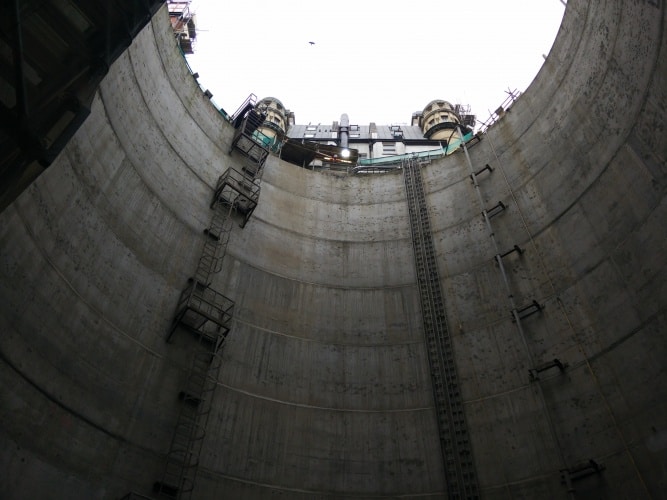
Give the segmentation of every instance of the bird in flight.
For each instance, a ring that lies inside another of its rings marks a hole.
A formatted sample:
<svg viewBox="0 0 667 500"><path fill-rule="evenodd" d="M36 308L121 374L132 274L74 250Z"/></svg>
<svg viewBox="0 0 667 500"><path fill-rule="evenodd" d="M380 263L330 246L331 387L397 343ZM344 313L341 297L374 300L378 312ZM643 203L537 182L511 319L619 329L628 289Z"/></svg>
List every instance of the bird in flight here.
<svg viewBox="0 0 667 500"><path fill-rule="evenodd" d="M315 45L315 42L311 41L307 42L311 45Z"/></svg>

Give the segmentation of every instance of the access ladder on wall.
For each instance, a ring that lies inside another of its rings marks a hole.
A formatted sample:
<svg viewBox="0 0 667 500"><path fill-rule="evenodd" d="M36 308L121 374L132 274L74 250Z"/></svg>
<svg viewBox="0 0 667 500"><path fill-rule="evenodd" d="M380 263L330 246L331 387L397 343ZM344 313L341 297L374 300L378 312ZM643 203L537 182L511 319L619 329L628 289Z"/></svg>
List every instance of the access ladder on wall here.
<svg viewBox="0 0 667 500"><path fill-rule="evenodd" d="M193 333L200 339L215 343L220 335L226 336L230 328L232 317L233 301L211 287L211 277L222 269L222 264L232 227L231 216L233 205L217 198L212 203L213 214L210 224L204 232L206 236L204 246L195 273L181 294L171 326L166 339L168 343L179 325Z"/></svg>
<svg viewBox="0 0 667 500"><path fill-rule="evenodd" d="M154 483L154 490L161 497L180 499L190 498L193 490L201 451L221 363L219 353L230 330L233 317L234 302L212 287L212 276L221 270L233 224L231 215L239 214L243 217L240 226L244 227L258 204L262 167L268 155L268 149L263 142L255 140L255 132L266 117L254 109L255 98L251 95L232 118L233 124L237 129L230 150L236 150L243 154L243 162L240 168L229 167L218 179L210 206L213 212L210 224L205 230L206 239L194 276L190 278L188 286L181 293L167 338L168 343L179 327L192 332L198 339L198 346L188 373L186 386L180 393L181 406L161 479Z"/></svg>
<svg viewBox="0 0 667 500"><path fill-rule="evenodd" d="M406 158L403 163L404 179L408 203L411 231L426 343L432 379L435 404L446 478L448 499L474 499L479 497L477 479L459 387L451 339L447 324L444 304L424 191L420 165L416 158Z"/></svg>
<svg viewBox="0 0 667 500"><path fill-rule="evenodd" d="M599 474L604 470L604 466L591 458L582 465L568 466L557 435L555 424L551 416L544 392L540 384L540 373L556 369L563 374L569 365L558 358L553 358L536 365L523 326L524 320L543 311L544 305L533 299L526 305L520 307L515 303L514 296L503 260L514 252L520 256L526 251L515 243L510 250L501 251L496 238L491 219L509 208L500 200L495 206L482 210L482 215L495 251L494 260L501 275L510 306L510 315L525 349L531 367L528 371L530 382L536 383L538 397L541 401L542 410L557 450L562 467L560 471L562 483L566 485L569 498L575 498L572 481L594 474ZM484 207L484 200L478 178L483 173L491 174L494 170L488 163L482 168L476 171L469 154L469 144L463 142L463 149L470 173L470 177L475 189L479 205ZM511 93L512 101L515 96ZM512 187L507 184L510 191Z"/></svg>
<svg viewBox="0 0 667 500"><path fill-rule="evenodd" d="M249 107L242 118L237 118L234 123L236 129L229 152L230 153L235 150L237 151L260 168L264 163L269 154L270 150L269 146L257 138L256 132L266 119L266 115L257 111L254 107Z"/></svg>
<svg viewBox="0 0 667 500"><path fill-rule="evenodd" d="M217 352L225 338L220 338L210 344L208 348L195 353L193 357L185 387L178 395L181 401L180 410L170 444L166 462L161 479L154 484L154 490L161 498L182 499L190 498L194 487L202 447L211 410L222 360Z"/></svg>
<svg viewBox="0 0 667 500"><path fill-rule="evenodd" d="M236 168L229 168L225 174L220 178L216 187L215 199L233 199L234 206L245 218L241 226L244 227L256 206L259 195L260 185L264 163L268 157L271 149L271 141L267 141L267 137L260 133L259 129L266 119L266 114L255 108L256 98L252 93L232 117L232 123L236 130L229 150L229 154L235 151L242 156L242 164Z"/></svg>
<svg viewBox="0 0 667 500"><path fill-rule="evenodd" d="M211 286L212 276L222 270L222 264L232 227L231 215L235 209L233 202L215 197L211 206L213 213L209 226L205 230L205 242L195 273L181 294L166 340L171 341L173 335L179 327L193 333L198 340L183 389L179 392L180 406L178 416L161 478L152 487L159 497L184 500L190 497L194 488L199 460L221 364L220 351L230 330L233 317L234 302Z"/></svg>
<svg viewBox="0 0 667 500"><path fill-rule="evenodd" d="M210 284L211 276L221 270L222 264L232 227L231 215L234 208L230 203L218 202L211 207L214 211L208 228L203 231L207 236L194 278L197 282L208 285Z"/></svg>

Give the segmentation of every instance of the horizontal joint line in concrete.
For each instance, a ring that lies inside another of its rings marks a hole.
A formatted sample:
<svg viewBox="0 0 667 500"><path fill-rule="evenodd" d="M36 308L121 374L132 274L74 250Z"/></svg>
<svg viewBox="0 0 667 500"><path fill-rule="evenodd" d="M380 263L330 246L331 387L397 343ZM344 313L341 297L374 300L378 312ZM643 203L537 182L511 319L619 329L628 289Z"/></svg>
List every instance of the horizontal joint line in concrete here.
<svg viewBox="0 0 667 500"><path fill-rule="evenodd" d="M343 346L369 348L389 347L394 346L419 344L420 345L424 343L423 338L401 341L382 343L371 343L365 344L333 342L327 342L317 339L302 337L281 332L253 324L235 317L233 321L250 327L257 330L273 334L306 342L312 342L330 346Z"/></svg>
<svg viewBox="0 0 667 500"><path fill-rule="evenodd" d="M523 390L530 387L528 375L528 368L525 369L526 377L526 383L520 386L504 391L473 399L461 402L465 405L482 402L504 396Z"/></svg>
<svg viewBox="0 0 667 500"><path fill-rule="evenodd" d="M255 213L253 216L253 220L259 221L268 226L273 227L282 232L290 233L309 240L322 241L329 243L354 244L384 243L388 242L391 243L401 241L409 241L412 239L410 235L398 238L380 239L375 239L357 240L351 239L345 240L329 238L319 236L315 236L290 229L283 226L279 226L260 217ZM364 223L359 223L366 227L368 226ZM364 234L369 234L369 231L364 231ZM409 224L409 222L406 217L406 224Z"/></svg>
<svg viewBox="0 0 667 500"><path fill-rule="evenodd" d="M326 198L319 198L300 195L301 191L297 192L291 191L277 184L273 183L269 180L266 181L263 181L265 185L270 186L275 189L304 200L326 203L330 203L333 205L342 206L346 205L339 202L331 201ZM400 204L405 202L404 195L402 189L399 189L396 198L385 199L382 203L374 202L370 202L364 203L355 201L354 206L369 206L391 204ZM402 184L398 184L396 185L402 186ZM285 162L282 159L281 162ZM332 201L335 198L331 198Z"/></svg>
<svg viewBox="0 0 667 500"><path fill-rule="evenodd" d="M208 183L198 172L193 169L188 161L174 145L161 125L161 121L157 118L153 112L153 106L146 100L146 91L139 82L136 75L136 64L132 55L132 51L128 49L127 53L129 60L129 65L132 69L131 73L142 100L151 117L156 125L156 128L173 153L178 157L185 166L195 177L212 190L216 187ZM189 108L183 104L189 115ZM197 123L191 115L192 123ZM164 69L164 64L161 57L161 63ZM216 144L214 141L211 141L212 146Z"/></svg>
<svg viewBox="0 0 667 500"><path fill-rule="evenodd" d="M304 284L327 288L343 290L380 290L406 288L412 288L417 287L416 281L403 284L374 286L350 286L331 284L304 280L282 274L253 264L243 259L238 255L231 251L228 251L227 254L244 265L262 272L269 275L275 276L279 278Z"/></svg>
<svg viewBox="0 0 667 500"><path fill-rule="evenodd" d="M553 473L541 474L533 476L527 478L514 481L510 481L503 483L492 485L486 486L482 486L480 489L487 492L492 490L505 489L509 486L516 486L530 483L539 480L544 480L554 476L554 475L559 474L559 471L554 471Z"/></svg>
<svg viewBox="0 0 667 500"><path fill-rule="evenodd" d="M394 409L365 409L339 408L319 406L287 401L269 397L254 393L225 384L218 381L218 386L240 394L243 394L253 398L260 399L283 405L294 407L334 412L359 413L404 413L411 412L434 411L434 407L430 406L426 407L404 408Z"/></svg>
<svg viewBox="0 0 667 500"><path fill-rule="evenodd" d="M182 81L173 81L172 74L168 69L165 63L165 58L164 50L171 51L177 50L175 44L168 44L156 43L156 51L160 59L160 62L166 76L174 91L182 85ZM191 111L191 106L186 103L182 98L180 93L176 92L183 107L191 119L191 123L197 124L197 121ZM156 16L153 16L150 23L153 36L153 41L156 41L156 22L161 28L166 25L160 21L156 20ZM218 139L210 136L204 128L198 127L209 140L211 145L218 146ZM220 111L209 100L209 104L218 112ZM167 36L173 36L171 32L167 32ZM225 151L221 148L217 148L221 151ZM166 57L171 57L168 53ZM133 65L133 74L135 73ZM225 123L223 119L221 123Z"/></svg>
<svg viewBox="0 0 667 500"><path fill-rule="evenodd" d="M182 212L176 209L173 202L155 190L152 189L150 184L146 179L146 170L138 169L135 162L131 160L131 166L134 172L141 180L145 189L159 201L161 206L183 225L192 229L197 229L191 222L180 215ZM109 104L108 99L105 100L104 93L105 91L100 87L97 92L101 101L104 114L107 121L112 129L116 139L120 144L125 158L132 160L133 156L129 151L125 144L118 137L115 125L107 111ZM191 171L196 178L206 186L210 187L212 193L215 187L210 185L194 171L193 171L187 162L183 164ZM206 224L203 220L201 224Z"/></svg>
<svg viewBox="0 0 667 500"><path fill-rule="evenodd" d="M207 468L200 467L197 474L207 475L211 477L218 477L242 483L276 490L310 494L325 495L344 495L345 498L354 498L356 497L365 499L370 498L386 499L391 498L426 498L430 497L441 498L445 497L445 492L441 491L422 493L410 493L400 494L382 495L363 493L331 491L308 490L297 488L291 488L289 487L249 480L220 473Z"/></svg>
<svg viewBox="0 0 667 500"><path fill-rule="evenodd" d="M50 258L38 243L38 241L29 225L17 207L16 209L17 213L23 222L27 232L32 240L35 246L42 255L44 259L72 292L79 298L84 305L96 313L98 317L102 319L106 323L115 331L129 340L142 348L157 358L161 359L164 358L160 354L122 330L108 319L102 312L89 303L67 279Z"/></svg>

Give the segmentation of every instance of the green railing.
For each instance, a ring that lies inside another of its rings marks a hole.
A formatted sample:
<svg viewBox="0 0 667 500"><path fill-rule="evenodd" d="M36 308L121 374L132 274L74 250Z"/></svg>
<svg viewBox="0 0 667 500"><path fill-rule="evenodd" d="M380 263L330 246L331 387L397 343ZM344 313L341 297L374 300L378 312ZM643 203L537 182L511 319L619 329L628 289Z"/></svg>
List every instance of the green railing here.
<svg viewBox="0 0 667 500"><path fill-rule="evenodd" d="M390 165L400 163L405 159L410 158L426 159L427 160L438 158L454 153L460 147L463 142L467 142L472 139L473 133L471 132L463 136L463 139L459 139L451 141L444 147L432 150L408 153L401 155L390 156L370 159L360 159L357 165L359 166L378 167L386 165Z"/></svg>
<svg viewBox="0 0 667 500"><path fill-rule="evenodd" d="M281 144L277 139L277 135L276 137L269 137L257 130L253 133L252 137L255 142L262 145L267 149L272 152L279 152Z"/></svg>

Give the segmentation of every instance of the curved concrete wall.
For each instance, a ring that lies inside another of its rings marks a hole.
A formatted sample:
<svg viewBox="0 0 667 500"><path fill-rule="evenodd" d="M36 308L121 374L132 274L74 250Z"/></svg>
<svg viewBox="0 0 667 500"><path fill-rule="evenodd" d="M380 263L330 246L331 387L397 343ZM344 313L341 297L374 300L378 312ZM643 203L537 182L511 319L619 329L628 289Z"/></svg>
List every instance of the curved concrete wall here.
<svg viewBox="0 0 667 500"><path fill-rule="evenodd" d="M464 155L452 155L423 169L443 288L481 491L484 498L566 498L559 470L592 459L605 464L606 471L573 483L580 497L619 498L661 497L667 488L666 331L667 234L665 196L667 144L664 128L667 81L664 1L587 2L570 0L555 46L531 87L469 153L477 169L488 163L495 171L478 176L485 207L478 203ZM56 162L0 218L0 382L0 460L7 498L118 498L131 490L147 494L159 474L172 431L192 338L176 334L173 345L163 342L179 293L198 263L215 179L239 158L227 154L233 131L212 107L182 63L163 8L114 66L101 86L89 118ZM216 285L236 301L235 323L224 351L224 363L197 482L196 498L442 498L445 488L412 256L407 207L400 175L352 177L312 173L271 157L267 162L259 205L245 229L235 228ZM493 257L495 250L479 212L502 200L508 209L491 220L501 251L517 244L526 250L503 259L516 305L538 300L545 309L523 321L521 333L511 321L509 297ZM528 369L556 357L569 365L565 372L546 371L539 382L529 382Z"/></svg>

